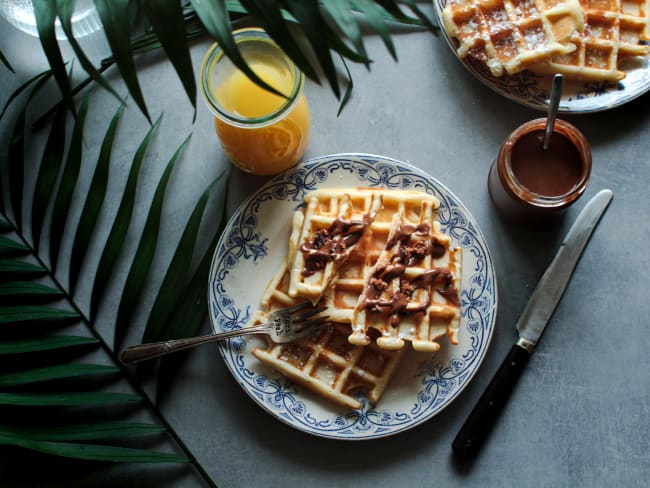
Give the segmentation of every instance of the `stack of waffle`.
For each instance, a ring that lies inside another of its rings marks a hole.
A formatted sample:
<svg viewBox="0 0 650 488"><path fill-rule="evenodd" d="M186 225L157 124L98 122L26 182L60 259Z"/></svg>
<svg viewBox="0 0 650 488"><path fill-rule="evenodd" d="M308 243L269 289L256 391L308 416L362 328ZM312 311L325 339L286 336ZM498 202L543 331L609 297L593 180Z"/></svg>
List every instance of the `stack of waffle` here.
<svg viewBox="0 0 650 488"><path fill-rule="evenodd" d="M435 197L420 192L372 189L320 190L307 196L304 209L297 211L294 216L287 260L268 284L262 298L260 311L255 314L253 324L262 321L268 313L308 299L326 305L330 323L316 335L287 344L268 343L266 349L256 348L252 352L259 360L327 399L349 408L361 408L356 392L363 391L371 402L378 401L407 349L404 342L410 342L414 351L437 351L440 347L436 340L446 334L452 344L456 344L460 318L458 291L460 287L461 249L452 247L449 237L441 233L437 215L439 203ZM386 274L387 265L393 270Z"/></svg>
<svg viewBox="0 0 650 488"><path fill-rule="evenodd" d="M448 0L442 14L444 26L449 36L459 40L458 55L462 58L470 56L485 63L493 75L498 77L505 73L514 74L526 69L541 73L560 73L569 78L588 81L617 81L627 76L621 65L622 61L633 56L646 56L649 47L640 42L650 40L649 18L650 0Z"/></svg>

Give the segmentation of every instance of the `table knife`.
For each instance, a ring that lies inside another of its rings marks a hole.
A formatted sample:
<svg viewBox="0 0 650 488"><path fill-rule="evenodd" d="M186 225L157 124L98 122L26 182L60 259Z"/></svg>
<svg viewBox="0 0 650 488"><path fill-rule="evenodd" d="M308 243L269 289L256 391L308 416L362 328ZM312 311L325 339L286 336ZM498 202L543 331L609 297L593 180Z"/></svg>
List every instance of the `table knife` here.
<svg viewBox="0 0 650 488"><path fill-rule="evenodd" d="M461 458L471 458L477 453L505 404L556 307L559 302L585 246L612 198L612 191L605 189L596 194L585 206L567 233L556 254L535 288L516 325L519 336L451 445L454 453Z"/></svg>

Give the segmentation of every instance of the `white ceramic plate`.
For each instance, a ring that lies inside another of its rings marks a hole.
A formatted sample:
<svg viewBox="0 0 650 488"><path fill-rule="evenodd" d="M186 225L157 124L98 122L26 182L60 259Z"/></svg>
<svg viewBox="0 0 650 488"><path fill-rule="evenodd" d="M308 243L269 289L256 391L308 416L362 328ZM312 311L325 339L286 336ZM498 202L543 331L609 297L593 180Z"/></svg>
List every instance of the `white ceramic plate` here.
<svg viewBox="0 0 650 488"><path fill-rule="evenodd" d="M248 336L222 342L219 348L225 362L236 380L252 399L278 419L302 431L322 437L352 440L384 437L409 429L431 418L452 402L470 381L481 363L489 345L496 317L497 303L496 277L488 248L477 224L462 203L440 183L419 169L386 157L357 154L346 154L322 157L306 162L271 180L243 204L233 215L216 249L209 280L209 308L213 329L218 332L241 328L258 308L265 285L279 268L286 255L293 212L301 205L306 194L320 188L381 187L396 189L415 189L435 195L442 202L439 214L443 232L451 236L454 245L463 246L460 344L452 347L445 338L441 339L442 349L434 355L409 351L383 396L376 405L364 400L361 410L348 410L335 406L291 382L259 362L250 352L253 347L264 344L260 337Z"/></svg>
<svg viewBox="0 0 650 488"><path fill-rule="evenodd" d="M559 111L566 113L588 113L601 111L617 107L637 98L650 90L650 57L641 58L631 58L626 66L627 76L619 82L579 82L565 79ZM513 101L535 109L546 111L548 106L552 77L535 74L526 70L515 75L505 75L499 78L493 76L485 64L469 57L460 60L466 68L484 84L496 92ZM441 13L448 0L433 0L436 14L443 34L452 51L456 53L456 41L450 38L442 26Z"/></svg>

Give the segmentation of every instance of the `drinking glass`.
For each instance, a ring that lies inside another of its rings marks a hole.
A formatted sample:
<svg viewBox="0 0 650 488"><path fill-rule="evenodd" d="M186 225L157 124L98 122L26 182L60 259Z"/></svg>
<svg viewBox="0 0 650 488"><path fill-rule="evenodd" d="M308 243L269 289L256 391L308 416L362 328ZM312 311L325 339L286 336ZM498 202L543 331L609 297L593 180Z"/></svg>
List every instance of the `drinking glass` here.
<svg viewBox="0 0 650 488"><path fill-rule="evenodd" d="M31 0L0 0L0 13L9 23L23 31L38 38L38 34L32 2ZM72 27L75 38L79 38L92 33L102 28L102 25L96 10L93 0L77 0L73 14L71 18ZM58 19L55 21L55 31L57 39L66 39L66 36L62 28Z"/></svg>
<svg viewBox="0 0 650 488"><path fill-rule="evenodd" d="M205 54L201 67L200 82L204 98L214 117L214 125L223 150L234 165L245 171L260 175L276 174L296 164L305 153L310 133L310 121L308 105L303 92L304 77L302 73L289 58L261 28L246 28L234 32L235 40L242 55L254 72L265 82L285 96L279 96L255 84L229 60L219 45L215 43Z"/></svg>

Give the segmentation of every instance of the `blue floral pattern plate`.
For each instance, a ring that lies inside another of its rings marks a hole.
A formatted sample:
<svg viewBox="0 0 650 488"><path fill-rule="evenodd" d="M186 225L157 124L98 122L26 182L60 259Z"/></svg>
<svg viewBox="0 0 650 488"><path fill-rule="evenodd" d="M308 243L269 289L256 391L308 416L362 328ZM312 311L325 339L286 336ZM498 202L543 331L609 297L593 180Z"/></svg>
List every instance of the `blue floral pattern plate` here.
<svg viewBox="0 0 650 488"><path fill-rule="evenodd" d="M629 58L621 68L626 70L627 76L618 82L580 82L572 80L565 80L559 108L559 112L580 114L607 110L624 104L637 98L650 90L650 56ZM513 101L538 110L546 111L548 107L552 76L539 75L526 70L514 75L505 75L498 78L493 76L485 64L470 57L459 59L467 69L484 84L499 94ZM457 41L449 37L442 25L442 12L448 0L433 0L434 8L443 34L452 51L456 53Z"/></svg>
<svg viewBox="0 0 650 488"><path fill-rule="evenodd" d="M464 247L461 299L461 323L459 345L451 346L445 337L441 339L441 350L433 355L409 350L382 398L375 405L362 398L362 409L348 410L331 404L293 383L259 362L251 353L252 348L263 345L263 339L255 336L239 337L219 344L219 350L232 375L249 396L273 416L299 430L322 437L350 440L379 438L407 430L433 417L452 402L468 384L483 360L491 339L497 311L497 284L490 253L478 225L457 197L436 180L419 169L386 157L361 154L345 154L322 157L303 163L271 180L241 205L231 218L215 251L209 281L208 299L212 327L218 332L242 328L257 309L265 286L281 265L286 256L293 212L303 203L306 194L320 188L376 187L417 190L435 195L441 202L439 216L443 231L452 237L453 244Z"/></svg>

